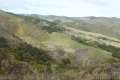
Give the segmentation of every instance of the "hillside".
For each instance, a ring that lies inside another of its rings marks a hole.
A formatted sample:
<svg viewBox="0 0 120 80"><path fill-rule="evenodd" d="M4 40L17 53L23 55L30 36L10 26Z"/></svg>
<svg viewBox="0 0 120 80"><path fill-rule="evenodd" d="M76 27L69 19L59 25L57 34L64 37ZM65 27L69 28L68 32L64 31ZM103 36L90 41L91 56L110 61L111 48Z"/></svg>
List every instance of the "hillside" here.
<svg viewBox="0 0 120 80"><path fill-rule="evenodd" d="M6 79L9 80L89 80L115 80L119 80L120 72L119 73L120 67L119 63L120 53L120 46L119 27L119 23L120 19L118 18L107 18L87 17L81 18L53 16L33 15L20 15L7 12L3 11L0 11L0 80Z"/></svg>
<svg viewBox="0 0 120 80"><path fill-rule="evenodd" d="M120 30L119 24L120 26L120 20L119 18L111 17L112 18L108 17L109 18L105 17L92 17L94 16L86 17L73 17L57 16L38 16L41 18L46 19L50 21L56 21L56 20L60 22L58 23L62 26L72 27L78 29L85 31L91 32L98 33L109 36L113 37L118 38L120 39L120 35L119 28Z"/></svg>

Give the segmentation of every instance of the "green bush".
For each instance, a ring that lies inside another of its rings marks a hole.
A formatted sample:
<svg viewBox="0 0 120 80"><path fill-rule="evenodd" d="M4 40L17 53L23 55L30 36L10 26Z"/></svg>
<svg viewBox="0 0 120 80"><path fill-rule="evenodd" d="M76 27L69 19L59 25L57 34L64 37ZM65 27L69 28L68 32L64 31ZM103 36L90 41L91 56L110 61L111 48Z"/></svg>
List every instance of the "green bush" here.
<svg viewBox="0 0 120 80"><path fill-rule="evenodd" d="M30 46L32 45L24 44L20 44L20 45L16 47L16 48L12 50L14 52L17 59L23 61L30 62L34 62L40 64L49 64L49 63L52 59L51 58L47 53L47 51L41 49L37 49L37 48Z"/></svg>

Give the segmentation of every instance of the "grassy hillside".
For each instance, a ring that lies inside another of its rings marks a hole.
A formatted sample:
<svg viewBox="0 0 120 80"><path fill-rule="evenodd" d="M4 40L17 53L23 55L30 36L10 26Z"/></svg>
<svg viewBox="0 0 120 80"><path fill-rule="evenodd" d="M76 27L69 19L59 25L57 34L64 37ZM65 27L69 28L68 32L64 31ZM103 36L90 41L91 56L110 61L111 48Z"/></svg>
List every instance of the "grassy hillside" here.
<svg viewBox="0 0 120 80"><path fill-rule="evenodd" d="M120 31L119 33L120 26L119 28L120 23L120 19L118 18L113 17L109 18L110 17L106 18L108 17L92 17L94 16L86 17L73 17L57 16L38 16L41 18L51 21L60 21L59 23L61 26L65 26L74 28L79 29L85 31L98 33L109 36L113 37L118 38L120 39Z"/></svg>
<svg viewBox="0 0 120 80"><path fill-rule="evenodd" d="M119 73L120 64L119 66L120 56L120 41L118 37L114 36L115 35L111 30L110 32L112 33L107 36L108 34L102 35L105 33L101 34L97 34L103 32L96 32L96 30L98 26L95 26L94 31L92 28L88 28L84 25L82 25L86 27L82 27L78 24L80 23L80 25L83 21L90 24L93 24L93 18L87 19L89 18L70 18L66 17L50 16L28 15L18 15L11 13L0 11L0 78L4 78L8 80L112 80L119 80L120 72ZM105 26L107 30L108 29L108 25L106 24ZM99 21L95 23L95 24L99 24ZM105 24L100 23L103 25ZM87 28L88 30L84 29ZM109 20L108 17L107 20Z"/></svg>

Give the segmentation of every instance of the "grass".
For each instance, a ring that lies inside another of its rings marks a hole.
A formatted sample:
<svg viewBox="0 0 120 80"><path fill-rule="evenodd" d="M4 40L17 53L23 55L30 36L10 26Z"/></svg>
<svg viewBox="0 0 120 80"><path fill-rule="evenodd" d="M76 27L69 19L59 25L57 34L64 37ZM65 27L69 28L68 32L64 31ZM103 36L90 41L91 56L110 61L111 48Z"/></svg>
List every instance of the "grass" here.
<svg viewBox="0 0 120 80"><path fill-rule="evenodd" d="M84 45L79 43L74 40L72 40L70 36L66 35L63 33L54 32L49 35L50 37L47 43L52 43L56 45L60 46L64 48L69 48L73 49L78 48L87 47L87 45Z"/></svg>
<svg viewBox="0 0 120 80"><path fill-rule="evenodd" d="M68 49L73 50L73 55L75 55L74 51L78 49L86 49L89 51L87 52L91 54L89 55L88 56L94 59L95 58L100 60L101 61L106 60L112 58L112 54L111 53L106 51L99 48L95 48L84 44L71 39L71 37L67 35L66 35L63 33L54 32L49 35L50 37L48 41L46 42L48 46L49 43L51 43L55 45L60 46L65 49Z"/></svg>
<svg viewBox="0 0 120 80"><path fill-rule="evenodd" d="M86 75L91 77L98 72L99 73L100 73L99 69L104 70L102 66L103 64L105 65L110 63L108 61L112 60L113 56L112 53L108 52L107 49L114 51L119 51L120 40L102 35L100 34L83 31L74 29L75 28L68 28L64 30L66 31L60 32L51 32L49 34L47 30L40 29L42 28L40 27L35 26L37 25L29 24L31 22L18 21L14 21L13 19L13 23L17 23L14 25L16 29L13 31L17 31L12 34L15 34L18 38L22 39L22 43L20 46L20 44L14 48L9 49L7 53L6 51L7 49L5 48L5 53L8 55L8 53L12 54L15 59L15 65L19 64L21 62L26 62L31 65L32 69L39 72L40 73L36 75L39 75L44 74L44 70L45 72L45 76L47 71L49 77L49 73L56 77L59 76L61 77L60 80L78 80L75 78L77 78L81 76ZM48 46L49 48L49 44L54 49L49 49L45 47L42 50L41 46ZM2 39L0 40L4 43L6 43L4 39ZM53 29L52 31L55 29L58 30L58 27L57 29L55 28L53 26L52 30ZM108 67L108 69L106 71L110 70L110 67ZM9 57L11 56L7 56L9 61ZM86 80L87 80L91 78L86 78ZM5 69L3 71L4 72L7 70ZM0 70L1 72L3 75L2 70ZM9 24L7 25L11 24L8 20ZM7 27L5 27L9 29L6 30L9 30L10 29ZM114 65L113 67L112 71L114 69ZM97 80L95 79L90 79L92 80ZM52 25L48 26L51 27L52 27ZM6 47L7 46L1 45L5 47ZM116 54L119 55L119 52ZM14 66L13 64L10 65ZM81 78L78 79L82 79L82 76ZM118 47L118 49L115 48ZM9 66L8 70L10 68ZM96 70L96 71L93 70L97 69ZM30 79L25 79L28 80Z"/></svg>

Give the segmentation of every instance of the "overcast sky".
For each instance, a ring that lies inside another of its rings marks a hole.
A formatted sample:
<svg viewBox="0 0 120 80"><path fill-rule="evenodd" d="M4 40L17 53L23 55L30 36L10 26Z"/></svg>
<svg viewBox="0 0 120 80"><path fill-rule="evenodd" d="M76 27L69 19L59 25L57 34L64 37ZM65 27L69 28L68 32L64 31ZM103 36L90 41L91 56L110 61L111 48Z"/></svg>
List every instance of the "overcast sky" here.
<svg viewBox="0 0 120 80"><path fill-rule="evenodd" d="M90 16L97 16L114 17L120 17L120 0L0 0L0 9L16 13L33 14L50 15L67 16L75 17Z"/></svg>

